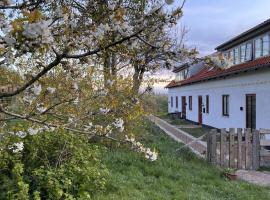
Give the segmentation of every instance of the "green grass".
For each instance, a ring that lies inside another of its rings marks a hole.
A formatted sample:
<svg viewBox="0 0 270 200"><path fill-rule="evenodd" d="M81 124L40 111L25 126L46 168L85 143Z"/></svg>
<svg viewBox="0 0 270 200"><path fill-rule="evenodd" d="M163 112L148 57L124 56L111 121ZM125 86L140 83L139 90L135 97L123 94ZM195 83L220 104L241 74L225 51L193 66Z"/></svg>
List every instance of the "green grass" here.
<svg viewBox="0 0 270 200"><path fill-rule="evenodd" d="M112 150L105 154L103 162L110 169L110 175L108 179L107 191L95 197L96 200L161 200L172 200L170 199L181 200L189 199L192 200L200 199L211 200L232 200L236 199L251 200L255 199L266 200L270 200L270 188L265 188L238 181L236 182L230 182L223 178L221 170L209 165L204 161L197 158L192 153L186 150L177 155L175 150L181 146L180 144L175 142L167 136L159 129L148 122L145 122L145 126L140 130L145 134L140 140L149 147L154 148L159 152L159 159L154 162L147 161L137 153L132 152L126 149L120 149Z"/></svg>
<svg viewBox="0 0 270 200"><path fill-rule="evenodd" d="M195 137L199 137L203 135L208 133L210 130L210 129L203 127L199 127L201 128L182 128L180 129L186 132ZM204 140L207 138L205 137L202 139Z"/></svg>

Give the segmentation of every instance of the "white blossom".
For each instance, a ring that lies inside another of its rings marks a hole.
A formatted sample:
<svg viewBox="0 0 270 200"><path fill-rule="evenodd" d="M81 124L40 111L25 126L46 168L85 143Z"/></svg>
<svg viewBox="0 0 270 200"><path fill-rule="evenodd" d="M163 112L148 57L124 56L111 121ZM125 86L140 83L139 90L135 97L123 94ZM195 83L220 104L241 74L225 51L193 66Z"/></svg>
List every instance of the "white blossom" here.
<svg viewBox="0 0 270 200"><path fill-rule="evenodd" d="M117 118L113 124L114 126L120 130L120 132L123 132L124 130L124 122L122 118L118 118L118 120Z"/></svg>
<svg viewBox="0 0 270 200"><path fill-rule="evenodd" d="M42 106L42 104L37 104L37 105L36 109L41 113L45 112L47 109L46 107Z"/></svg>
<svg viewBox="0 0 270 200"><path fill-rule="evenodd" d="M56 88L48 87L47 90L49 93L53 94L56 90Z"/></svg>
<svg viewBox="0 0 270 200"><path fill-rule="evenodd" d="M101 108L99 109L100 113L105 114L106 114L111 110L108 108Z"/></svg>
<svg viewBox="0 0 270 200"><path fill-rule="evenodd" d="M156 161L158 156L157 152L149 150L151 149L149 148L145 148L140 142L136 142L135 138L134 137L130 137L130 138L126 135L125 134L125 139L126 141L131 143L133 148L134 149L138 152L144 153L145 154L145 158L151 161Z"/></svg>
<svg viewBox="0 0 270 200"><path fill-rule="evenodd" d="M23 150L24 149L24 145L23 142L18 142L20 143L14 143L13 146L14 144L13 148L13 152L16 153L17 153Z"/></svg>
<svg viewBox="0 0 270 200"><path fill-rule="evenodd" d="M25 95L23 98L23 100L31 105L32 103L32 102L37 98L31 95Z"/></svg>
<svg viewBox="0 0 270 200"><path fill-rule="evenodd" d="M15 133L15 135L21 138L25 138L27 135L27 133L22 131L19 131Z"/></svg>
<svg viewBox="0 0 270 200"><path fill-rule="evenodd" d="M84 125L85 129L83 130L87 131L90 130L93 126L92 122L91 121L88 125Z"/></svg>
<svg viewBox="0 0 270 200"><path fill-rule="evenodd" d="M29 135L34 135L38 134L39 130L40 129L36 129L30 128L28 130Z"/></svg>
<svg viewBox="0 0 270 200"><path fill-rule="evenodd" d="M74 105L77 105L79 102L79 98L78 97L73 101Z"/></svg>
<svg viewBox="0 0 270 200"><path fill-rule="evenodd" d="M36 96L40 95L40 94L42 90L42 88L40 84L38 85L34 85L32 91L33 89L33 92Z"/></svg>
<svg viewBox="0 0 270 200"><path fill-rule="evenodd" d="M77 82L73 82L73 89L77 91L79 88Z"/></svg>
<svg viewBox="0 0 270 200"><path fill-rule="evenodd" d="M24 32L23 30L22 35L29 39L33 39L42 38L42 43L44 43L48 44L54 41L53 40L53 39L49 25L53 22L51 20L45 21L46 20L41 20L41 21L34 23L27 23L23 25Z"/></svg>
<svg viewBox="0 0 270 200"><path fill-rule="evenodd" d="M115 9L117 5L117 1L115 0L111 0L109 1L108 2L108 7L110 10L114 10Z"/></svg>

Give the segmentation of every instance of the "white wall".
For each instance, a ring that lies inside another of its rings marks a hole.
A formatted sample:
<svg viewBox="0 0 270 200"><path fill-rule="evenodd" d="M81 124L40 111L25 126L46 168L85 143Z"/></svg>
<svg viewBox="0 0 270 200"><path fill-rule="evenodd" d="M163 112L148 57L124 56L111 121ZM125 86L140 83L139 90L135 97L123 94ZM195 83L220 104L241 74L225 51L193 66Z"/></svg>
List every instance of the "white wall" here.
<svg viewBox="0 0 270 200"><path fill-rule="evenodd" d="M177 111L181 112L181 96L186 96L187 102L186 110L187 112L187 119L198 122L198 97L200 94L203 98L203 103L205 106L206 99L206 95L209 95L209 114L203 113L203 124L219 128L246 128L246 94L256 94L256 123L257 129L262 128L270 128L270 69L266 69L243 74L245 75L232 76L225 79L221 79L210 81L179 87L168 89L168 112L172 113ZM229 117L222 116L222 95L229 94L230 95L229 106ZM192 111L189 111L188 102L188 96L193 96L193 107ZM171 95L174 97L174 107L171 109L170 100ZM175 96L178 96L179 101L177 110L175 107ZM239 107L244 107L242 112Z"/></svg>

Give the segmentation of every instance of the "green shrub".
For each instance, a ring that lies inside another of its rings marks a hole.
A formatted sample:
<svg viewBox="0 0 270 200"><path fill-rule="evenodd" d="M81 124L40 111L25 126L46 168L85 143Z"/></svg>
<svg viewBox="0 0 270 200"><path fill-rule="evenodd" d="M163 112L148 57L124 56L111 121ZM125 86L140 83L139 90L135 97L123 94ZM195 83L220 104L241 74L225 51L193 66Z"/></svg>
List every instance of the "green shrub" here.
<svg viewBox="0 0 270 200"><path fill-rule="evenodd" d="M100 163L101 148L95 145L89 143L87 137L63 131L57 131L55 132L47 132L32 136L29 135L22 139L12 135L6 135L1 142L0 147L0 199L18 199L22 200L27 199L79 199L90 199L95 194L103 190L106 182L105 178L108 173L107 169ZM15 153L13 151L12 146L20 141L24 142L24 146L23 150Z"/></svg>

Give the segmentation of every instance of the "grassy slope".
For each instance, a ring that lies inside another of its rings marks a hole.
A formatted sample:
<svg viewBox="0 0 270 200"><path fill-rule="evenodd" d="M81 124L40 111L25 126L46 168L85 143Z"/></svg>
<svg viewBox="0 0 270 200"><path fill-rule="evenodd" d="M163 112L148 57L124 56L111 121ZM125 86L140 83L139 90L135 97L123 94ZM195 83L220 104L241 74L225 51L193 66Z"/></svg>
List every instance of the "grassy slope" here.
<svg viewBox="0 0 270 200"><path fill-rule="evenodd" d="M161 130L146 122L145 127L140 130L145 133L142 142L147 145L157 149L160 155L158 161L154 162L150 162L145 160L139 155L124 149L120 149L109 152L104 158L104 162L111 172L109 177L108 190L94 199L101 200L115 199L119 200L123 199L134 200L169 199L175 199L179 200L186 199L203 199L208 200L215 199L249 199L247 200L258 199L262 200L270 199L270 192L269 188L262 188L242 182L230 182L224 179L221 175L221 171L196 158L190 152L186 151L179 155L176 155L175 150L181 145L175 142L162 133Z"/></svg>

